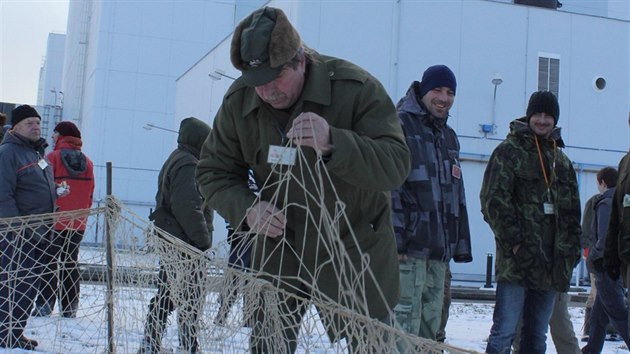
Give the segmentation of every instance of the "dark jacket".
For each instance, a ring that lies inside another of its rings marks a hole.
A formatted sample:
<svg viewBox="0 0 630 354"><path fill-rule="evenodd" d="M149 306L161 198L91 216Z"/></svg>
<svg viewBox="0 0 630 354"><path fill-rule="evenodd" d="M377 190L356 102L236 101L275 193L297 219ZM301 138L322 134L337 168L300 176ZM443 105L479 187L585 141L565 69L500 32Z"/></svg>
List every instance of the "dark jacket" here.
<svg viewBox="0 0 630 354"><path fill-rule="evenodd" d="M56 193L52 166L46 161L46 166L43 170L38 162L45 160L44 150L47 145L45 140L41 138L37 142L33 143L9 130L0 146L0 218L48 213L53 212L55 207Z"/></svg>
<svg viewBox="0 0 630 354"><path fill-rule="evenodd" d="M93 199L93 194L95 186L93 168L93 163L85 154L81 152L82 142L80 138L69 136L59 136L53 151L48 154L47 157L53 167L54 176L56 184L60 184L65 181L70 187L70 193L57 199L58 211L68 211L91 208ZM87 225L87 217L83 218L75 218L72 220L60 220L55 226L56 230L72 229L75 230L85 230Z"/></svg>
<svg viewBox="0 0 630 354"><path fill-rule="evenodd" d="M611 273L616 271L618 274L620 268L624 274L627 267L622 267L622 263L626 265L630 264L630 169L630 152L621 159L618 170L619 176L612 202L610 220L604 253L604 267Z"/></svg>
<svg viewBox="0 0 630 354"><path fill-rule="evenodd" d="M417 257L423 257L448 263L452 258L456 262L472 262L472 257L470 233L464 186L459 159L460 146L456 133L447 123L447 119L436 120L428 114L418 98L419 82L414 82L397 106L398 114L411 154L411 172L403 185L392 193L393 201L393 221L399 254L405 254Z"/></svg>
<svg viewBox="0 0 630 354"><path fill-rule="evenodd" d="M303 91L291 112L276 110L263 102L251 87L247 87L241 79L236 80L229 89L214 122L214 128L203 149L197 175L201 190L213 207L233 225L240 225L249 207L256 201L256 196L246 184L248 169L253 170L262 200L271 201L278 188L280 175L266 162L270 145L282 145L282 131L288 131L294 119L302 112L315 112L327 120L335 149L325 165L317 165L314 149L302 148L304 156L292 169L291 183L284 184L275 205L282 210L286 204L287 227L285 235L277 240L266 237L257 237L252 267L275 275L282 274L283 288L294 293L300 286L314 286L332 300L378 318L384 317L399 300L398 263L391 219L390 191L400 186L409 172L409 154L393 103L380 83L366 71L347 61L317 54L313 63L307 64ZM365 285L341 291L342 283L338 278L340 262L337 249L343 246L348 262L355 267L353 274L358 274L362 279L349 279ZM338 221L338 238L331 239L313 222L320 219L322 208L337 216L341 206L347 218ZM316 167L326 169L325 183L314 181L312 173ZM324 196L321 207L308 196ZM282 239L284 252L274 251ZM333 241L332 253L325 251ZM306 213L303 207L312 205Z"/></svg>
<svg viewBox="0 0 630 354"><path fill-rule="evenodd" d="M198 189L195 177L195 171L199 158L200 149L204 141L210 132L210 126L195 118L185 118L180 125L177 149L174 150L165 162L159 174L158 181L158 191L156 195L156 206L165 206L173 215L183 230L183 232L174 236L202 250L210 248L212 244L213 218L213 211L207 207ZM156 222L156 226L168 230L166 226Z"/></svg>
<svg viewBox="0 0 630 354"><path fill-rule="evenodd" d="M496 243L496 281L505 281L531 289L567 291L573 270L580 258L580 204L576 175L571 162L561 149L564 145L560 136L560 128L555 128L548 139L538 138L544 166L550 179L550 197L539 157L535 137L524 117L511 122L509 135L493 152L486 169L480 194L482 214L494 232ZM555 214L544 214L544 203L549 201L554 204ZM516 245L520 245L516 255L512 250Z"/></svg>
<svg viewBox="0 0 630 354"><path fill-rule="evenodd" d="M603 258L610 218L613 195L614 195L615 187L607 189L604 193L598 195L593 202L593 218L591 226L591 245L587 259L587 265L591 272L594 270L593 263L599 259Z"/></svg>
<svg viewBox="0 0 630 354"><path fill-rule="evenodd" d="M597 193L592 196L586 201L583 212L582 217L582 222L581 226L582 230L581 247L585 249L589 248L593 245L591 244L593 237L593 230L594 208L594 204L595 200L599 198L601 194Z"/></svg>

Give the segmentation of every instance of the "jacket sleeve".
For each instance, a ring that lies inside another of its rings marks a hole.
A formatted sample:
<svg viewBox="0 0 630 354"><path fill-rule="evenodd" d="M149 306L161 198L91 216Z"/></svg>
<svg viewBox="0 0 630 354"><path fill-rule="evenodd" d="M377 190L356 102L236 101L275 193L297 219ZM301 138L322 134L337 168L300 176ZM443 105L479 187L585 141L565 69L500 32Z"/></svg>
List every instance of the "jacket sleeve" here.
<svg viewBox="0 0 630 354"><path fill-rule="evenodd" d="M200 160L197 166L197 182L201 193L208 203L214 209L236 230L246 215L247 210L256 199L256 195L248 188L248 173L249 167L245 162L239 143L238 136L234 124L235 114L230 109L225 99L214 121L213 129L202 147Z"/></svg>
<svg viewBox="0 0 630 354"><path fill-rule="evenodd" d="M334 151L326 165L328 170L346 182L366 190L389 191L396 189L404 182L410 171L410 153L405 141L400 123L394 106L381 84L370 78L365 81L355 99L355 105L352 129L342 129L330 126L330 132Z"/></svg>
<svg viewBox="0 0 630 354"><path fill-rule="evenodd" d="M17 183L17 175L15 169L16 162L11 150L6 149L0 149L0 174L0 218L19 216L19 212L15 198L15 191Z"/></svg>
<svg viewBox="0 0 630 354"><path fill-rule="evenodd" d="M464 202L460 207L459 228L458 233L459 237L458 238L453 259L457 263L468 263L473 261L471 241L469 222L467 208Z"/></svg>
<svg viewBox="0 0 630 354"><path fill-rule="evenodd" d="M568 231L567 235L569 238L563 250L565 256L570 257L574 257L574 268L578 264L581 258L581 240L582 236L581 219L581 209L577 177L570 159L563 154L566 160L568 167L570 179L571 200L570 203L571 210L569 210L566 222L568 225Z"/></svg>
<svg viewBox="0 0 630 354"><path fill-rule="evenodd" d="M592 226L594 210L593 202L597 195L593 195L595 196L590 197L585 204L583 213L582 214L582 227L581 248L588 248L592 246L594 236L592 230Z"/></svg>
<svg viewBox="0 0 630 354"><path fill-rule="evenodd" d="M610 220L611 205L609 200L605 200L598 204L595 211L597 215L597 223L595 231L594 243L589 251L589 258L593 261L602 258L606 240L608 227Z"/></svg>
<svg viewBox="0 0 630 354"><path fill-rule="evenodd" d="M204 206L203 200L196 187L195 180L195 165L192 163L187 163L182 166L172 171L172 176L170 176L170 194L168 202L171 208L173 214L184 230L185 233L198 249L205 250L211 247L212 243L212 237L204 216Z"/></svg>
<svg viewBox="0 0 630 354"><path fill-rule="evenodd" d="M624 195L630 193L630 178L628 178L628 161L630 154L627 154L620 162L618 170L619 172L619 180L613 197L611 209L610 220L605 244L604 255L604 265L606 269L617 268L621 265L620 252L621 250L619 246L622 237L627 234L630 235L630 232L626 232L626 228L630 227L630 225L623 225L629 223L623 223L625 208L623 206Z"/></svg>
<svg viewBox="0 0 630 354"><path fill-rule="evenodd" d="M515 246L521 243L522 237L519 221L512 197L515 180L513 161L514 157L507 150L504 145L499 145L493 153L486 168L480 194L481 210L485 220L490 226L495 235L495 239L497 243L497 247L508 253Z"/></svg>

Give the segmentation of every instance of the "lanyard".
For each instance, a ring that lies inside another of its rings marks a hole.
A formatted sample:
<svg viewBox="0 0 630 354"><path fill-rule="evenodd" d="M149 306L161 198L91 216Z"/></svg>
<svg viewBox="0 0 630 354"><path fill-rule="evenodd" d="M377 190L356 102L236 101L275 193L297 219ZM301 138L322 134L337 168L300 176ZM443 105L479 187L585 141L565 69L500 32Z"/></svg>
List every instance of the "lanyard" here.
<svg viewBox="0 0 630 354"><path fill-rule="evenodd" d="M551 197L550 188L552 182L551 178L553 175L555 169L556 153L556 142L557 141L553 140L554 151L552 165L552 169L550 173L551 176L548 176L545 165L543 159L541 150L537 135L534 135L535 140L539 159L541 167L547 188L548 196Z"/></svg>

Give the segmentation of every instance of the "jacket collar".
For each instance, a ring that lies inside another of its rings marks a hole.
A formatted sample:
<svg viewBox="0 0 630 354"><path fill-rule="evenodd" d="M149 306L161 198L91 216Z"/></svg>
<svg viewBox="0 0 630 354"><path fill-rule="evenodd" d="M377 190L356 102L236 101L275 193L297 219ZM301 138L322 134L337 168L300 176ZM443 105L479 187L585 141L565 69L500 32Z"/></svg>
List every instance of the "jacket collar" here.
<svg viewBox="0 0 630 354"><path fill-rule="evenodd" d="M533 139L534 134L530 127L526 117L524 116L514 120L510 124L510 131L508 134L508 138L511 134L512 136L527 137L532 137ZM556 126L552 130L547 140L555 141L558 147L562 148L566 147L564 143L561 136L561 127Z"/></svg>
<svg viewBox="0 0 630 354"><path fill-rule="evenodd" d="M38 152L43 155L44 151L48 145L47 141L43 138L40 137L37 141L33 142L18 134L12 131L8 131L7 134L2 143L11 143L28 147L32 148Z"/></svg>

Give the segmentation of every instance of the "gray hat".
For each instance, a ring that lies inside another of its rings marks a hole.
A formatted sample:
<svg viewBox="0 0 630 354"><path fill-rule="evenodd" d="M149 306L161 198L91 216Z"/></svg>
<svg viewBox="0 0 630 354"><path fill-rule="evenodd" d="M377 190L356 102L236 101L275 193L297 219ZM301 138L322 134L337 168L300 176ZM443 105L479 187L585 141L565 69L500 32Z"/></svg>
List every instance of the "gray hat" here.
<svg viewBox="0 0 630 354"><path fill-rule="evenodd" d="M282 10L270 7L265 7L255 11L240 22L234 32L231 45L231 61L234 67L242 72L242 78L248 86L260 86L272 81L277 78L286 63L290 62L294 58L302 44L301 38Z"/></svg>

